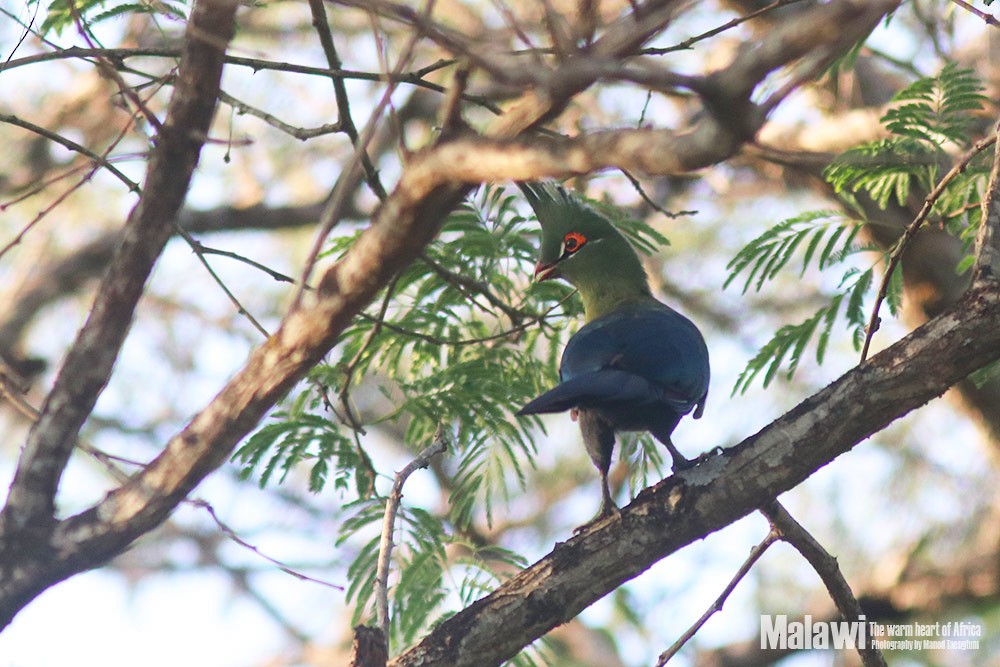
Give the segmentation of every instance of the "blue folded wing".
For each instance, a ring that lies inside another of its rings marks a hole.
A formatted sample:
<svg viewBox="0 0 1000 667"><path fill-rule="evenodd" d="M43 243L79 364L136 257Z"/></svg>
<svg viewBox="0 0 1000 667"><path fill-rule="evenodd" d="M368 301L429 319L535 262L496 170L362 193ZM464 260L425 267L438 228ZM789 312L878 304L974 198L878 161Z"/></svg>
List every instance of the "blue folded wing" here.
<svg viewBox="0 0 1000 667"><path fill-rule="evenodd" d="M561 412L575 407L613 403L621 403L635 405L643 405L664 398L664 392L646 380L634 374L618 370L606 369L579 374L567 380L528 403L516 414L520 415Z"/></svg>
<svg viewBox="0 0 1000 667"><path fill-rule="evenodd" d="M664 402L682 415L697 407L695 417L701 416L708 389L710 373L707 347L701 334L695 325L681 314L656 301L626 306L611 314L588 323L569 342L563 354L560 372L562 384L550 393L556 392L565 385L570 387L559 394L566 397L575 393L590 402L599 401L601 396L610 401ZM594 390L582 389L586 384L594 384Z"/></svg>

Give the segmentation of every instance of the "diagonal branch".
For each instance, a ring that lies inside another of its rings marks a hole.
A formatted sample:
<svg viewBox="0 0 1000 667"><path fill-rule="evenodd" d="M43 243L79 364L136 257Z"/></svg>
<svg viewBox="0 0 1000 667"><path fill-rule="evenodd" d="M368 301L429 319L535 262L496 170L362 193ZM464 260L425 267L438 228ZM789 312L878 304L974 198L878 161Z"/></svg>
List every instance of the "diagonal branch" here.
<svg viewBox="0 0 1000 667"><path fill-rule="evenodd" d="M198 156L207 135L216 105L225 47L233 35L236 4L233 0L201 0L192 11L176 88L149 167L143 195L132 212L89 317L69 353L31 433L11 487L7 503L0 517L0 533L15 532L29 526L45 525L53 522L55 493L79 431L109 377L147 279L172 230L171 225L184 200Z"/></svg>
<svg viewBox="0 0 1000 667"><path fill-rule="evenodd" d="M803 527L794 519L780 503L775 501L763 508L762 512L780 534L781 539L793 546L807 561L821 578L845 621L865 623L865 618L857 599L843 575L835 558ZM881 651L870 642L863 642L857 649L864 667L886 667L886 663Z"/></svg>
<svg viewBox="0 0 1000 667"><path fill-rule="evenodd" d="M387 195L374 164L368 152L367 146L361 145L360 136L352 117L350 109L350 101L343 78L334 78L333 82L339 115L337 126L347 135L355 149L360 152L360 158L367 184L380 200L384 200ZM313 26L316 30L330 69L335 70L341 69L342 64L334 44L324 5L324 0L308 0L313 19ZM394 72L397 76L401 72Z"/></svg>
<svg viewBox="0 0 1000 667"><path fill-rule="evenodd" d="M985 280L996 279L1000 272L1000 140L1000 123L995 129L992 141L996 144L992 166L986 193L983 199L980 228L975 247L976 257L973 273L973 283L978 284Z"/></svg>
<svg viewBox="0 0 1000 667"><path fill-rule="evenodd" d="M779 532L773 526L772 529L764 539L753 548L747 558L721 593L712 604L694 624L664 652L657 658L656 667L664 667L703 626L714 614L722 610L724 603L743 579L772 544L779 539Z"/></svg>
<svg viewBox="0 0 1000 667"><path fill-rule="evenodd" d="M906 228L892 251L873 305L860 358L862 362L867 358L871 342L880 325L879 311L882 303L886 297L892 274L896 270L904 252L916 234L926 221L932 210L953 180L964 172L974 158L987 148L997 143L997 136L995 134L979 141L962 156L927 196L918 214ZM991 190L995 195L997 184L995 178L991 178ZM1000 215L994 206L994 215ZM991 226L983 224L985 229L989 230Z"/></svg>

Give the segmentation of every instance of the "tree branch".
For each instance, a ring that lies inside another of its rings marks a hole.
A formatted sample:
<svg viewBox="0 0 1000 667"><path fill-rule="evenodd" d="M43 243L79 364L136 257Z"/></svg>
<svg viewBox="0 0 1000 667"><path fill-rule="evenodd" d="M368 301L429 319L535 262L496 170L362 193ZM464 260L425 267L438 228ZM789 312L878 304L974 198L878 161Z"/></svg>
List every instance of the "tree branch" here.
<svg viewBox="0 0 1000 667"><path fill-rule="evenodd" d="M896 269L907 247L926 220L934 206L952 181L964 172L972 160L987 148L997 143L997 137L995 134L978 142L962 156L950 170L940 180L926 198L916 217L905 229L892 252L873 305L860 358L862 362L867 358L872 339L879 326L879 311L882 303L886 296L892 274ZM995 177L991 182L991 192L995 192L997 184ZM1000 216L1000 211L994 206L994 215ZM982 202L985 210L988 198ZM990 225L982 225L988 232ZM980 258L985 257L981 253Z"/></svg>
<svg viewBox="0 0 1000 667"><path fill-rule="evenodd" d="M779 532L781 539L789 543L805 558L820 577L845 621L865 623L865 617L859 604L841 571L836 559L804 528L794 519L780 503L775 501L761 509L764 515ZM886 667L886 662L880 651L870 641L856 647L865 667Z"/></svg>
<svg viewBox="0 0 1000 667"><path fill-rule="evenodd" d="M751 550L750 554L718 597L709 608L680 638L658 657L655 667L664 667L713 615L722 609L725 602L736 587L771 545L778 540L779 535L776 529L772 529L766 537Z"/></svg>
<svg viewBox="0 0 1000 667"><path fill-rule="evenodd" d="M973 283L977 284L985 280L995 279L1000 272L1000 140L1000 124L998 124L991 139L995 143L994 158L986 193L983 199L980 228L975 247L976 257L973 273Z"/></svg>
<svg viewBox="0 0 1000 667"><path fill-rule="evenodd" d="M132 212L89 317L67 357L37 421L33 427L13 481L7 504L0 515L0 541L26 528L51 525L55 509L54 500L58 482L74 446L79 429L91 411L108 378L132 320L132 314L144 290L146 280L171 233L171 223L183 203L198 156L207 135L216 106L225 48L233 34L236 3L232 0L202 0L192 10L177 85L150 164L143 195Z"/></svg>
<svg viewBox="0 0 1000 667"><path fill-rule="evenodd" d="M377 624L383 634L387 647L389 640L389 621L388 580L393 544L393 534L396 516L402 501L402 488L409 476L417 470L428 467L432 458L447 450L447 436L443 427L439 427L432 444L426 448L400 471L396 474L393 486L386 505L379 548L375 585Z"/></svg>

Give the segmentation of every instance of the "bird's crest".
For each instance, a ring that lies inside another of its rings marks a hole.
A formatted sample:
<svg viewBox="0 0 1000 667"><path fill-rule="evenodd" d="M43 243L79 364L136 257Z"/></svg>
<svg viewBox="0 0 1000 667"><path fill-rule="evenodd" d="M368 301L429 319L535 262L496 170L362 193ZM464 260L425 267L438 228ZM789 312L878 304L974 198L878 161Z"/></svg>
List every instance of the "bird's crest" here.
<svg viewBox="0 0 1000 667"><path fill-rule="evenodd" d="M539 223L543 228L550 227L566 227L575 219L586 218L596 218L606 223L603 217L579 198L557 183L550 181L546 182L518 182L517 184L535 213Z"/></svg>

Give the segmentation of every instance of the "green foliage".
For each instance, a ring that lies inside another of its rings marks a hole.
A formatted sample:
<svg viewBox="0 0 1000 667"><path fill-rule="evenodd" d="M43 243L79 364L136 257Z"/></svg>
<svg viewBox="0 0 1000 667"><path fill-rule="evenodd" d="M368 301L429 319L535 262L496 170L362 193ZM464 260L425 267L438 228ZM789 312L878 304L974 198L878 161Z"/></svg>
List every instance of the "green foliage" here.
<svg viewBox="0 0 1000 667"><path fill-rule="evenodd" d="M39 28L39 32L44 35L50 31L60 34L67 28L74 26L78 20L87 29L98 23L137 14L148 14L162 16L169 19L182 20L187 17L187 8L184 3L168 2L164 0L156 0L152 2L130 2L112 3L107 0L53 0L48 6L46 17ZM29 0L29 6L34 4L40 0Z"/></svg>
<svg viewBox="0 0 1000 667"><path fill-rule="evenodd" d="M747 244L728 265L729 274L724 284L725 289L740 275L747 271L746 279L742 289L744 295L752 284L758 293L767 281L773 280L789 262L800 247L804 248L801 263L800 277L808 268L811 261L815 258L819 269L823 269L846 255L861 227L860 221L846 219L835 211L824 210L805 213L777 224Z"/></svg>
<svg viewBox="0 0 1000 667"><path fill-rule="evenodd" d="M250 437L234 456L242 465L240 474L243 479L249 478L262 462L266 460L260 471L259 483L262 488L268 484L276 471L280 471L279 481L283 482L291 470L307 460L313 463L309 473L309 490L315 492L322 490L327 482L331 461L335 462L335 487L346 491L350 479L360 465L359 457L352 440L340 429L322 416L292 412L278 412L273 416L279 420L265 426Z"/></svg>
<svg viewBox="0 0 1000 667"><path fill-rule="evenodd" d="M620 433L618 437L619 449L619 458L624 461L628 461L628 466L630 473L630 491L633 495L638 491L663 478L668 468L665 464L663 455L666 450L648 434L630 433Z"/></svg>
<svg viewBox="0 0 1000 667"><path fill-rule="evenodd" d="M570 287L556 280L532 285L530 277L537 253L539 228L519 215L516 198L500 188L485 187L447 219L439 238L425 249L421 257L395 277L367 311L346 330L330 360L313 370L307 382L235 453L244 477L256 476L261 485L283 481L296 471L308 471L310 490L321 491L330 480L353 512L341 527L337 545L357 552L349 570L348 600L355 606L355 623L371 618L379 535L385 505L372 481L390 476L368 456L362 431L381 426L396 429L415 451L430 445L438 428L448 429L453 447L439 464L440 483L450 491L449 513L442 518L408 504L399 509L390 590L393 646L402 648L457 605L464 606L501 582L497 567L509 572L524 565L522 557L495 546L475 547L463 536L470 524L492 521L498 507L522 488L536 456L534 437L542 422L536 417L516 419L511 412L555 383L562 347L581 319L582 307ZM643 252L651 252L667 240L645 225L595 203ZM653 443L638 441L625 452L640 461L634 473L641 479L662 465L661 453ZM330 241L325 257L335 260L350 249L362 232L348 232ZM356 408L351 397L361 384L369 397L374 387L386 398L381 407ZM541 643L517 657L515 664L533 665L546 648Z"/></svg>
<svg viewBox="0 0 1000 667"><path fill-rule="evenodd" d="M643 254L650 255L656 252L663 247L669 245L669 240L645 222L631 217L622 209L611 204L590 199L584 200L609 220L628 238L634 247Z"/></svg>
<svg viewBox="0 0 1000 667"><path fill-rule="evenodd" d="M733 393L745 392L759 376L765 388L783 371L786 378L792 378L813 338L817 338L815 357L818 364L822 364L837 318L844 316L855 348L860 349L865 339L868 316L864 306L871 290L885 280L885 302L893 317L900 311L902 296L902 273L900 265L886 280L876 274L875 266L888 266L891 253L856 243L859 230L878 221L848 219L833 211L814 211L778 223L747 244L729 264L725 287L742 277L744 294L752 287L758 293L798 256L800 278L811 267L826 272L862 252L875 251L880 255L874 263L846 267L835 292L826 303L801 322L782 326L749 362L736 381ZM937 76L921 78L895 95L894 105L881 119L889 137L850 149L826 169L825 177L845 199L845 205L864 217L855 195L864 194L884 209L892 202L904 207L915 189L923 197L938 184L941 166L950 163L948 148L966 148L974 111L981 109L986 98L973 72L948 63ZM984 155L974 156L961 174L953 178L934 201L929 218L970 246L979 224L979 202L988 166ZM962 272L972 264L968 256L955 268Z"/></svg>
<svg viewBox="0 0 1000 667"><path fill-rule="evenodd" d="M895 95L893 99L895 105L880 118L890 137L867 143L847 151L826 169L825 176L838 192L865 192L884 210L893 199L904 206L912 188L918 187L924 192L930 191L939 179L940 166L950 161L945 150L950 146L966 147L969 143L968 136L974 117L970 112L981 109L987 98L982 93L982 85L971 70L958 68L954 63L948 63L937 76L921 78ZM948 206L950 198L941 198L937 206Z"/></svg>
<svg viewBox="0 0 1000 667"><path fill-rule="evenodd" d="M961 146L968 143L968 130L973 119L969 112L981 109L988 98L982 94L983 87L973 70L960 68L954 63L948 62L937 76L921 78L895 95L892 101L903 103L892 108L883 116L882 121L892 135L903 137L912 137L931 145L942 146L949 141Z"/></svg>

